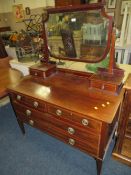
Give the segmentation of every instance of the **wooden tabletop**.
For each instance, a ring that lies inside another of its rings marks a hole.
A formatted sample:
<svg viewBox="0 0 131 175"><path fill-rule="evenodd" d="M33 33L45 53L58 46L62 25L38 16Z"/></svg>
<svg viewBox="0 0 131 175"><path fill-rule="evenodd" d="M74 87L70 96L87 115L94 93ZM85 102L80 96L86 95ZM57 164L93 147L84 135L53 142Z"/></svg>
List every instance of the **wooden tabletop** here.
<svg viewBox="0 0 131 175"><path fill-rule="evenodd" d="M124 88L119 95L115 95L103 92L104 91L96 91L94 92L88 88L89 86L88 87L89 82L87 78L85 78L68 74L67 73L65 74L61 72L62 73L57 73L45 79L35 78L31 76L26 76L20 83L20 84L14 87L10 87L8 90L15 93L26 96L38 99L51 105L56 106L75 113L80 114L108 123L112 123L113 120L119 106L123 97L124 92Z"/></svg>
<svg viewBox="0 0 131 175"><path fill-rule="evenodd" d="M22 77L22 73L20 71L10 68L0 68L0 99L5 96L7 95L7 87L11 85L15 85L19 82Z"/></svg>

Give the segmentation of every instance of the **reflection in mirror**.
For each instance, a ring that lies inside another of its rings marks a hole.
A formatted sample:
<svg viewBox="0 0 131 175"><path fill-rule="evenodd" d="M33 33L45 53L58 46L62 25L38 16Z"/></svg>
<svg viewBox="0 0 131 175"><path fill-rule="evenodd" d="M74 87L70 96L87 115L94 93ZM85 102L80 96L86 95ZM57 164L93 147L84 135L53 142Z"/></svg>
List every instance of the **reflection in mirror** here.
<svg viewBox="0 0 131 175"><path fill-rule="evenodd" d="M48 44L50 51L51 56L53 56L59 58L69 58L80 59L85 60L91 62L97 62L102 59L101 58L107 46L108 38L109 23L109 19L101 15L101 11L97 10L88 10L90 11L85 11L67 12L61 13L49 14L49 19L46 25L47 26L48 36Z"/></svg>

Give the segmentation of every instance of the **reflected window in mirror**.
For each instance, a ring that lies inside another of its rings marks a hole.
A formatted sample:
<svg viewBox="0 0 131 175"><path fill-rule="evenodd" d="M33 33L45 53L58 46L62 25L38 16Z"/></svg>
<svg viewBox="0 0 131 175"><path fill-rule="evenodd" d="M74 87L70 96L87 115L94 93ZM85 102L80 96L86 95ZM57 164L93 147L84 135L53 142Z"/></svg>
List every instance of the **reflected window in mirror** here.
<svg viewBox="0 0 131 175"><path fill-rule="evenodd" d="M47 23L46 23L48 34L47 33L48 41L48 48L49 46L51 56L57 57L68 58L81 59L86 60L90 62L98 62L102 56L107 46L109 29L109 19L103 16L102 17L101 11L97 10L90 10L88 11L64 12L62 13L49 14L49 18Z"/></svg>

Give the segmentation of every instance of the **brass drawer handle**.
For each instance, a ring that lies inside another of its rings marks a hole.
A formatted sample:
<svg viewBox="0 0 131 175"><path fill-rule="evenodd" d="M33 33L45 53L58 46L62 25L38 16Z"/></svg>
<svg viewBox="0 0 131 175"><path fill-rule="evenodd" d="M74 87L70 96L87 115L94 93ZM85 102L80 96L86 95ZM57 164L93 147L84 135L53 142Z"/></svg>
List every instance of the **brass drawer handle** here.
<svg viewBox="0 0 131 175"><path fill-rule="evenodd" d="M74 145L75 144L75 140L71 138L69 138L69 143L70 145Z"/></svg>
<svg viewBox="0 0 131 175"><path fill-rule="evenodd" d="M26 115L29 116L31 115L31 111L27 109L26 111Z"/></svg>
<svg viewBox="0 0 131 175"><path fill-rule="evenodd" d="M56 111L56 115L59 116L63 115L62 114L62 111L58 109Z"/></svg>
<svg viewBox="0 0 131 175"><path fill-rule="evenodd" d="M87 119L83 119L82 122L83 125L86 126L90 123L89 122Z"/></svg>
<svg viewBox="0 0 131 175"><path fill-rule="evenodd" d="M29 123L32 127L34 125L34 121L33 120L29 120Z"/></svg>
<svg viewBox="0 0 131 175"><path fill-rule="evenodd" d="M35 72L34 75L37 76L38 74L39 73Z"/></svg>
<svg viewBox="0 0 131 175"><path fill-rule="evenodd" d="M33 104L33 105L36 109L39 105L39 104L36 100Z"/></svg>
<svg viewBox="0 0 131 175"><path fill-rule="evenodd" d="M75 133L75 129L71 127L68 127L68 133L70 134L74 134Z"/></svg>
<svg viewBox="0 0 131 175"><path fill-rule="evenodd" d="M16 99L17 97L17 101L18 99L20 101L22 97L19 95L17 95Z"/></svg>

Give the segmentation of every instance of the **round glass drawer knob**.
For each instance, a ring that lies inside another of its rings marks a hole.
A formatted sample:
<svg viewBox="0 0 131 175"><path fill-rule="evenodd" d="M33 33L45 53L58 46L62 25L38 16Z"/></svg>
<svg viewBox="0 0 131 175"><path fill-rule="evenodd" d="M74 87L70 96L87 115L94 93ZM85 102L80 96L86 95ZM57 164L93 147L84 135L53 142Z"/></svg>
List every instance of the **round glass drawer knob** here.
<svg viewBox="0 0 131 175"><path fill-rule="evenodd" d="M58 109L56 111L56 115L59 116L63 115L62 114L62 111Z"/></svg>
<svg viewBox="0 0 131 175"><path fill-rule="evenodd" d="M69 143L70 145L74 145L75 144L75 140L71 138L69 138Z"/></svg>
<svg viewBox="0 0 131 175"><path fill-rule="evenodd" d="M83 119L82 122L83 125L86 126L90 123L89 122L87 119Z"/></svg>
<svg viewBox="0 0 131 175"><path fill-rule="evenodd" d="M70 134L74 134L75 132L74 128L70 127L68 127L68 133Z"/></svg>
<svg viewBox="0 0 131 175"><path fill-rule="evenodd" d="M34 125L34 121L33 120L29 120L29 123L32 127Z"/></svg>
<svg viewBox="0 0 131 175"><path fill-rule="evenodd" d="M37 108L39 104L36 100L33 104L34 107Z"/></svg>
<svg viewBox="0 0 131 175"><path fill-rule="evenodd" d="M17 95L17 100L21 100L22 97L19 95Z"/></svg>
<svg viewBox="0 0 131 175"><path fill-rule="evenodd" d="M26 111L26 115L29 116L31 115L31 111L27 109Z"/></svg>

